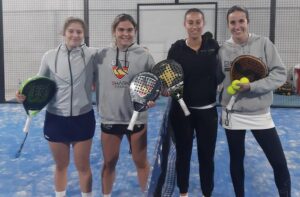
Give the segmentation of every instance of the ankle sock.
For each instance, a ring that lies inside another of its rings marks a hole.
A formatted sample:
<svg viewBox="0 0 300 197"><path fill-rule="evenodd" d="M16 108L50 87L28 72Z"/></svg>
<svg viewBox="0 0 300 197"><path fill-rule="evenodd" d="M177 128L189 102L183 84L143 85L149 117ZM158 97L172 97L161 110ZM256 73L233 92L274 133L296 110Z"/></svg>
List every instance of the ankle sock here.
<svg viewBox="0 0 300 197"><path fill-rule="evenodd" d="M88 192L88 193L81 192L81 196L84 197L92 197L92 192Z"/></svg>
<svg viewBox="0 0 300 197"><path fill-rule="evenodd" d="M66 197L66 191L61 191L59 192L55 191L55 197Z"/></svg>

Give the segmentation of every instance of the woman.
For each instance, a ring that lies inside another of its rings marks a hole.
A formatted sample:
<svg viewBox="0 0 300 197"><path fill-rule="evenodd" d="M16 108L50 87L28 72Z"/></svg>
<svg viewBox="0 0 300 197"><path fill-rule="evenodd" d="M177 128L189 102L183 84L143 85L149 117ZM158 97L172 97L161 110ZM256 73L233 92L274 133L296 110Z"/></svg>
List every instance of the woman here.
<svg viewBox="0 0 300 197"><path fill-rule="evenodd" d="M234 6L227 11L227 22L228 28L231 33L232 37L223 44L219 52L222 62L223 70L226 76L224 83L224 87L230 86L230 63L237 57L241 55L252 55L262 60L268 67L268 73L267 77L260 80L244 84L240 84L239 95L236 100L231 111L225 111L226 107L230 99L230 95L223 91L222 99L221 103L223 108L222 113L222 125L225 129L226 134L229 147L230 157L230 168L231 176L236 196L239 197L244 197L244 168L243 164L245 153L245 133L247 129L250 130L266 155L274 171L275 182L281 197L291 197L291 185L289 172L283 150L273 121L270 112L270 105L272 104L273 90L281 86L286 80L286 69L281 60L275 46L271 43L269 39L255 34L249 33L249 17L248 12L244 7Z"/></svg>
<svg viewBox="0 0 300 197"><path fill-rule="evenodd" d="M102 191L104 196L108 197L111 195L113 183L115 178L115 168L118 160L120 149L120 144L124 135L130 136L132 154L132 158L136 167L138 179L142 191L146 191L146 185L149 172L149 164L147 158L147 112L141 112L139 116L132 132L128 132L127 128L133 113L133 107L129 92L129 85L134 76L139 73L145 71L150 71L154 65L154 61L151 55L141 46L135 44L134 40L136 33L136 24L132 16L125 14L120 14L115 19L112 25L112 33L115 40L111 47L107 47L101 51L99 56L100 62L98 66L97 100L98 110L101 117L101 139L104 162L102 172ZM153 103L149 103L148 106L153 106Z"/></svg>
<svg viewBox="0 0 300 197"><path fill-rule="evenodd" d="M178 62L182 66L184 73L184 93L183 97L192 115L186 117L177 101L172 100L170 112L170 120L174 133L176 144L176 161L177 183L180 192L180 196L188 196L190 165L194 134L196 136L199 165L199 170L202 192L205 197L211 196L214 185L214 156L217 133L218 118L216 106L216 93L217 87L223 78L219 62L217 57L219 46L217 42L211 38L211 33L202 34L205 24L205 20L203 12L196 8L192 8L185 13L184 24L187 34L187 38L176 41L171 47L168 54L168 59L172 59Z"/></svg>
<svg viewBox="0 0 300 197"><path fill-rule="evenodd" d="M82 197L92 197L92 175L90 165L90 152L95 129L95 120L91 97L92 85L96 67L94 61L95 53L90 50L87 46L83 44L84 36L86 30L85 25L83 20L78 18L70 17L66 19L63 28L63 32L64 42L55 49L50 50L44 54L38 75L48 77L55 81L57 85L57 93L47 106L44 128L44 137L48 142L56 165L54 181L55 183L56 197L65 197L67 184L67 170L70 160L70 148L73 147L75 165L79 175L79 179ZM18 101L23 102L26 98L17 91L16 97Z"/></svg>

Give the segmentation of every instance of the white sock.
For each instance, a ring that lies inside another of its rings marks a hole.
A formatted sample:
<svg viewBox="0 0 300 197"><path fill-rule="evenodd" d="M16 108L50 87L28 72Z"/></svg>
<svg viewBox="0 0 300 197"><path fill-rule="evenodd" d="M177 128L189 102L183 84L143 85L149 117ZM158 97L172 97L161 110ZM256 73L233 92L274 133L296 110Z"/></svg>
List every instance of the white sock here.
<svg viewBox="0 0 300 197"><path fill-rule="evenodd" d="M103 194L103 197L111 197L111 194Z"/></svg>
<svg viewBox="0 0 300 197"><path fill-rule="evenodd" d="M92 192L86 193L81 192L82 197L92 197Z"/></svg>
<svg viewBox="0 0 300 197"><path fill-rule="evenodd" d="M55 197L66 197L66 191L63 191L59 192L55 191Z"/></svg>
<svg viewBox="0 0 300 197"><path fill-rule="evenodd" d="M180 194L180 197L188 197L188 194Z"/></svg>

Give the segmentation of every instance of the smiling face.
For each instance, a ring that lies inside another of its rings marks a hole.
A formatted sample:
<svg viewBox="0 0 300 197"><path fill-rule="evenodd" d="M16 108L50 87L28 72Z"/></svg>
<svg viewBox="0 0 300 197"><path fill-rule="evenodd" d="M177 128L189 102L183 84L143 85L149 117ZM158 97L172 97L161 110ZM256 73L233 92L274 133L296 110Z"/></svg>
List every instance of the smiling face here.
<svg viewBox="0 0 300 197"><path fill-rule="evenodd" d="M188 36L188 38L193 39L197 39L201 37L203 31L204 25L204 18L202 14L198 12L191 12L186 15L184 23L184 28L185 26Z"/></svg>
<svg viewBox="0 0 300 197"><path fill-rule="evenodd" d="M249 34L249 22L247 19L246 13L241 11L235 11L231 13L230 13L227 18L228 24L228 28L232 35L233 41L239 44L244 43L248 40Z"/></svg>
<svg viewBox="0 0 300 197"><path fill-rule="evenodd" d="M114 30L113 34L116 40L116 45L120 48L122 49L127 48L134 42L134 38L135 36L136 30L134 26L129 20L125 20L118 23L118 24Z"/></svg>
<svg viewBox="0 0 300 197"><path fill-rule="evenodd" d="M81 23L77 22L71 22L66 28L64 32L64 36L67 47L70 49L80 46L82 44L84 37L84 28Z"/></svg>

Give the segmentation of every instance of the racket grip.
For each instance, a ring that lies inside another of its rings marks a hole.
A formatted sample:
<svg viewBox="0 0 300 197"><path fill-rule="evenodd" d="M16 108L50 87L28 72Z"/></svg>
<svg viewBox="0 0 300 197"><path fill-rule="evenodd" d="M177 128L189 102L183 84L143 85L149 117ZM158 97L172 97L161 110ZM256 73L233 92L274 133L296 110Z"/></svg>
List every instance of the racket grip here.
<svg viewBox="0 0 300 197"><path fill-rule="evenodd" d="M23 132L26 133L29 131L29 128L32 118L31 116L27 116L26 122L23 129Z"/></svg>
<svg viewBox="0 0 300 197"><path fill-rule="evenodd" d="M236 97L237 96L233 95L230 100L226 107L227 110L232 110L233 104L235 103Z"/></svg>
<svg viewBox="0 0 300 197"><path fill-rule="evenodd" d="M190 112L187 107L183 99L181 97L178 101L185 115L185 116L189 116L190 114Z"/></svg>
<svg viewBox="0 0 300 197"><path fill-rule="evenodd" d="M132 131L138 116L139 112L135 111L134 111L129 124L127 129L131 131Z"/></svg>

